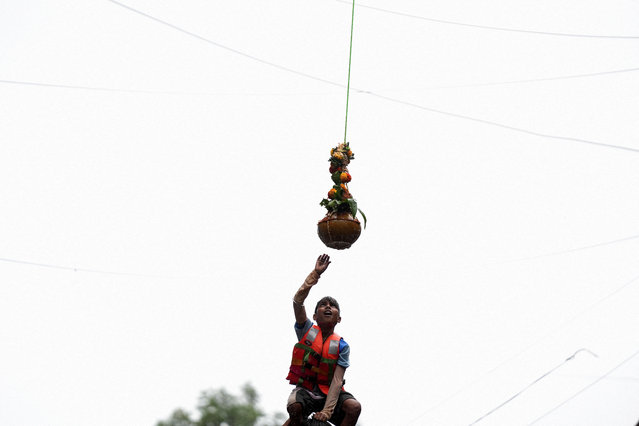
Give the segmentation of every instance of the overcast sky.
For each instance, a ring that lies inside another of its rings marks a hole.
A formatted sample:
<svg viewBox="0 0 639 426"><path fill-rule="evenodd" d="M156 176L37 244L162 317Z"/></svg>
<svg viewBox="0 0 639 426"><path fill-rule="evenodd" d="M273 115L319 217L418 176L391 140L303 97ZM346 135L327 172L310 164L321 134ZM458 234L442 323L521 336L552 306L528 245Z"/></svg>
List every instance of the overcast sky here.
<svg viewBox="0 0 639 426"><path fill-rule="evenodd" d="M362 425L540 425L634 425L639 418L639 315L639 134L639 2L635 0L591 1L454 1L368 0L356 6L348 137L355 155L350 189L368 218L368 227L350 251L328 250L316 236L316 223L325 214L319 203L331 186L327 160L330 148L343 141L351 9L348 2L329 0L176 1L110 0L0 1L0 341L0 425L152 425L180 406L193 412L200 391L223 386L236 393L246 381L257 387L264 410L284 412L290 388L285 379L295 338L291 298L322 252L330 253L333 262L309 297L309 305L328 293L340 301L343 322L336 329L352 346L346 386L363 404Z"/></svg>

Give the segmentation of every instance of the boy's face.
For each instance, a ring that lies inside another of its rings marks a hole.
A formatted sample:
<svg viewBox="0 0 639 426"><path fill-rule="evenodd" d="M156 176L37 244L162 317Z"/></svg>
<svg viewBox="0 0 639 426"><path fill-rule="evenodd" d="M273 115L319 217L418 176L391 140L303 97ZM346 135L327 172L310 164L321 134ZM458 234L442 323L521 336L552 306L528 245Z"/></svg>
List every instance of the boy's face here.
<svg viewBox="0 0 639 426"><path fill-rule="evenodd" d="M330 325L335 325L341 321L339 310L336 306L328 301L321 301L313 317L313 318L319 325L323 324Z"/></svg>

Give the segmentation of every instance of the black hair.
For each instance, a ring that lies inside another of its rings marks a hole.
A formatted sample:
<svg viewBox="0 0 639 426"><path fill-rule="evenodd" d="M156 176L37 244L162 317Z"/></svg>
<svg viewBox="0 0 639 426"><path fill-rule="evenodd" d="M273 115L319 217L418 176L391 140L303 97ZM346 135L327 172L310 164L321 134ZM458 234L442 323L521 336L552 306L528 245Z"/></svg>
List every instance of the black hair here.
<svg viewBox="0 0 639 426"><path fill-rule="evenodd" d="M341 314L341 310L339 304L336 299L330 296L325 296L317 302L314 312L315 313L316 313L319 307L323 302L327 302L331 305L335 306Z"/></svg>

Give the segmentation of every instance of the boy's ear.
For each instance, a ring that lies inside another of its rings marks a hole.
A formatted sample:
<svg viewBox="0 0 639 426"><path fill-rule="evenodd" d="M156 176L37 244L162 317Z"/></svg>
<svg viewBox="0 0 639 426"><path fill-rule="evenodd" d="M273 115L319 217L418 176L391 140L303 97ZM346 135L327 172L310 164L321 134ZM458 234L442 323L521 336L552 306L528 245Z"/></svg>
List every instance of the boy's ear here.
<svg viewBox="0 0 639 426"><path fill-rule="evenodd" d="M337 323L340 323L341 321L341 316L338 316Z"/></svg>

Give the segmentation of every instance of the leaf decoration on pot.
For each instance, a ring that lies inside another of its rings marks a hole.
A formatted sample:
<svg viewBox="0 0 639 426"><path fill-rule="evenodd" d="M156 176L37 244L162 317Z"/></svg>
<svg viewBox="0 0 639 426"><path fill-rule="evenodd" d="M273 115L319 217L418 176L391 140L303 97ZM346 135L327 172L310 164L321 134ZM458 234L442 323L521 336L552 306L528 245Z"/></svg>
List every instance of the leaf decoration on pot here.
<svg viewBox="0 0 639 426"><path fill-rule="evenodd" d="M352 178L348 170L348 165L355 157L347 141L331 149L330 153L331 155L328 161L330 162L329 172L331 173L331 179L334 184L328 193L328 198L323 199L319 204L327 209L327 214L338 212L349 212L355 219L359 211L364 219L364 229L366 226L366 218L363 212L357 207L357 202L352 196L348 188L348 184Z"/></svg>

